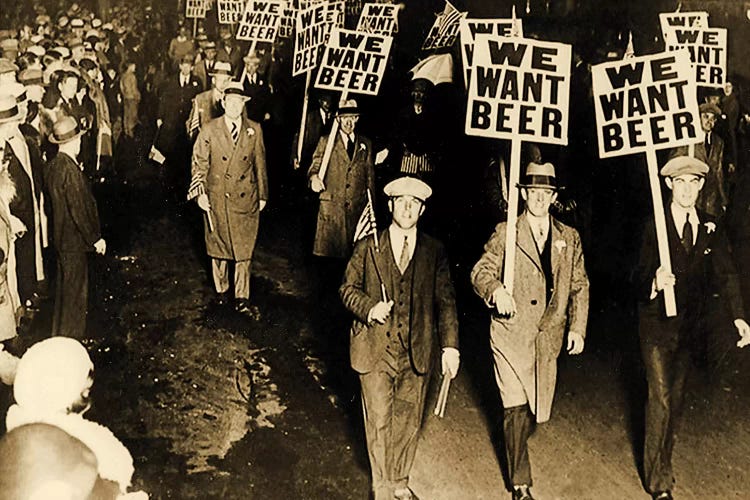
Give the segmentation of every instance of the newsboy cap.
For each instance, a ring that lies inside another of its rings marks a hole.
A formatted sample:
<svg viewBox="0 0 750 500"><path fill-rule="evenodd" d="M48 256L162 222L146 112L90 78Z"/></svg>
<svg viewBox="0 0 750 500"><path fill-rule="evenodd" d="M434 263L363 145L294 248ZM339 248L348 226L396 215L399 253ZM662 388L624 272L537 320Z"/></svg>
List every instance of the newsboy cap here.
<svg viewBox="0 0 750 500"><path fill-rule="evenodd" d="M683 175L694 175L704 177L709 171L708 165L702 161L696 158L688 156L677 156L668 161L662 168L660 172L661 176L673 178Z"/></svg>
<svg viewBox="0 0 750 500"><path fill-rule="evenodd" d="M405 176L396 179L388 183L384 189L385 194L390 197L396 197L408 195L423 201L427 200L432 195L432 190L428 184L414 177Z"/></svg>

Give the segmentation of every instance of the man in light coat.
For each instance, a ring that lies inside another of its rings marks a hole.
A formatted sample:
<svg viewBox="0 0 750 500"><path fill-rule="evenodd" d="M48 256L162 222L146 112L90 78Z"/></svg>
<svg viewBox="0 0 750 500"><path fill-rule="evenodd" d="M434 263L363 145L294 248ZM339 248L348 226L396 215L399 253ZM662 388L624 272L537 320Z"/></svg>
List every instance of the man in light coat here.
<svg viewBox="0 0 750 500"><path fill-rule="evenodd" d="M527 441L531 431L533 416L539 423L547 421L550 417L556 379L556 361L562 347L568 324L567 349L569 354L578 354L583 351L587 320L589 284L585 270L580 238L576 230L564 225L549 214L549 208L558 196L554 165L532 163L527 168L525 183L519 185L526 207L518 219L516 229L516 254L514 270L514 287L511 294L504 286L502 275L506 240L506 223L500 223L484 248L484 253L472 270L471 279L474 289L492 311L490 339L494 361L496 382L499 388L504 409L504 436L514 500L527 500L533 498L529 489L532 483Z"/></svg>
<svg viewBox="0 0 750 500"><path fill-rule="evenodd" d="M441 347L441 365L443 376L454 378L460 365L458 346L458 321L448 259L442 243L417 230L417 223L425 209L425 203L433 191L427 184L413 177L403 177L390 182L384 190L389 199L388 206L393 219L389 228L378 235L379 245L369 236L358 243L350 260L339 293L345 306L354 316L350 337L350 356L352 368L357 372L361 383L367 445L371 468L374 500L407 500L414 497L408 486L410 472L416 452L425 403L425 397L435 351Z"/></svg>
<svg viewBox="0 0 750 500"><path fill-rule="evenodd" d="M234 291L235 307L239 312L258 319L259 313L256 307L250 304L250 268L258 230L259 214L265 206L268 196L268 187L264 144L262 130L259 124L243 116L244 105L247 99L241 86L231 82L224 90L223 105L225 112L223 116L208 123L199 134L193 149L191 194L200 193L196 196L199 207L206 212L205 235L206 247L212 263L212 273L219 304L227 304L229 297L229 285L228 262L234 262Z"/></svg>

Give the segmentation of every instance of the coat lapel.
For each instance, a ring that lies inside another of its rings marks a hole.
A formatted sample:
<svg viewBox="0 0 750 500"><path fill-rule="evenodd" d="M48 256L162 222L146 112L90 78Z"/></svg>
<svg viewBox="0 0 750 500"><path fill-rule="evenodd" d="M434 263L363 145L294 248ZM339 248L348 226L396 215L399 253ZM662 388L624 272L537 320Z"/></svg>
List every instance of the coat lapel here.
<svg viewBox="0 0 750 500"><path fill-rule="evenodd" d="M693 251L693 258L703 255L707 249L710 238L706 224L713 221L706 220L706 216L698 211L698 225L696 242Z"/></svg>
<svg viewBox="0 0 750 500"><path fill-rule="evenodd" d="M555 218L550 216L550 242L551 264L551 268L554 282L553 285L554 289L557 289L556 285L557 281L557 276L561 254L565 251L565 246L561 246L563 242L567 246L562 233L562 228L558 225L560 224ZM558 247L557 242L562 242Z"/></svg>
<svg viewBox="0 0 750 500"><path fill-rule="evenodd" d="M517 240L517 247L542 271L541 261L537 247L532 234L525 212L517 219L517 232L516 236Z"/></svg>

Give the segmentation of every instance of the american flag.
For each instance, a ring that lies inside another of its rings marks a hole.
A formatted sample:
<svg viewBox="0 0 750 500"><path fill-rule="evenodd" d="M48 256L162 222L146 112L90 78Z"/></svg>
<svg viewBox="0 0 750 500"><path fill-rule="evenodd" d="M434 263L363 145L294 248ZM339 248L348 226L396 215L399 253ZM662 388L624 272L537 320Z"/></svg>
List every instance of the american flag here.
<svg viewBox="0 0 750 500"><path fill-rule="evenodd" d="M458 28L460 20L465 17L468 13L458 11L450 2L446 0L446 4L443 12L438 15L422 47L423 50L437 49L445 46L449 46L453 44L458 33Z"/></svg>
<svg viewBox="0 0 750 500"><path fill-rule="evenodd" d="M188 190L187 196L187 200L191 200L205 193L205 188L204 183L202 178L198 176L193 176Z"/></svg>
<svg viewBox="0 0 750 500"><path fill-rule="evenodd" d="M377 231L375 215L371 195L368 188L367 194L368 200L358 221L355 232L354 243L358 242L360 240L372 235L377 248L377 244L376 231Z"/></svg>
<svg viewBox="0 0 750 500"><path fill-rule="evenodd" d="M446 0L446 4L443 12L438 17L435 24L439 26L438 32L438 36L445 36L454 25L457 25L461 17L462 13L457 10L451 3Z"/></svg>
<svg viewBox="0 0 750 500"><path fill-rule="evenodd" d="M200 110L197 105L197 104L194 100L187 126L188 132L188 136L192 139L198 130L200 126Z"/></svg>

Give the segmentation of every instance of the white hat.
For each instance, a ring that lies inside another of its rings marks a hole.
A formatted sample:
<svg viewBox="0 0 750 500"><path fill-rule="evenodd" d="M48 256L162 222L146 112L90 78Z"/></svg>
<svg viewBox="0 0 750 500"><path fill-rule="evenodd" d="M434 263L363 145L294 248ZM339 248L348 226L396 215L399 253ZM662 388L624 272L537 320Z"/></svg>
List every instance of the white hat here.
<svg viewBox="0 0 750 500"><path fill-rule="evenodd" d="M387 184L384 189L385 194L390 197L396 197L408 195L423 201L427 200L432 195L432 190L428 184L414 177L405 176L396 179Z"/></svg>

